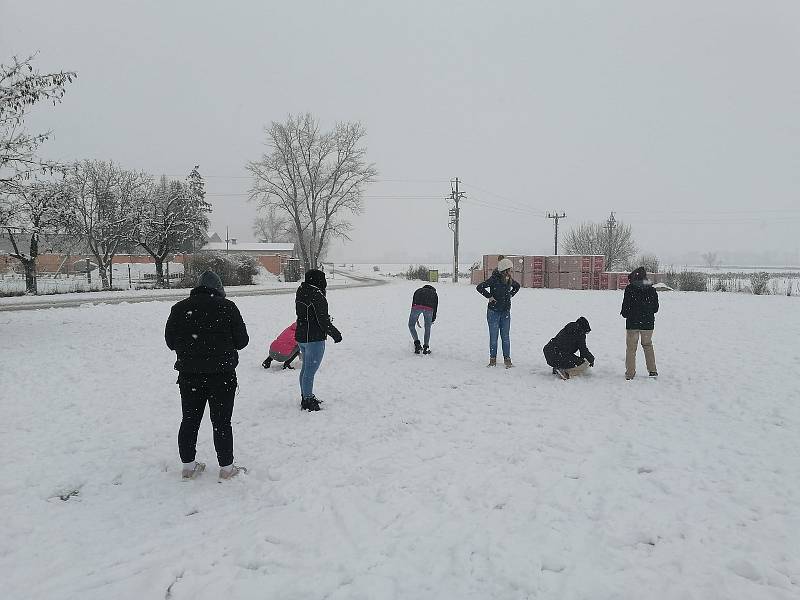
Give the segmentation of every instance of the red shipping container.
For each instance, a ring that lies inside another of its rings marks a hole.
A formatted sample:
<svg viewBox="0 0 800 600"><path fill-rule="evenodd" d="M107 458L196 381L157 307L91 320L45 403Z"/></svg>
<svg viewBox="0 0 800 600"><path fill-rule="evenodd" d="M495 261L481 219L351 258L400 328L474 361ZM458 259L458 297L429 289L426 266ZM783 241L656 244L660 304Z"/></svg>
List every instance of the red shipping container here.
<svg viewBox="0 0 800 600"><path fill-rule="evenodd" d="M609 290L609 273L605 272L601 272L597 275L599 276L598 289L605 290Z"/></svg>
<svg viewBox="0 0 800 600"><path fill-rule="evenodd" d="M546 288L551 289L556 289L560 287L560 273L556 272L546 272L544 279L544 284Z"/></svg>
<svg viewBox="0 0 800 600"><path fill-rule="evenodd" d="M474 269L471 274L471 285L477 285L485 281L485 273L483 269Z"/></svg>
<svg viewBox="0 0 800 600"><path fill-rule="evenodd" d="M526 273L530 272L537 273L543 273L545 268L545 256L525 256L524 259L524 267L523 271Z"/></svg>
<svg viewBox="0 0 800 600"><path fill-rule="evenodd" d="M544 288L544 276L541 274L525 273L523 276L522 287L529 288Z"/></svg>
<svg viewBox="0 0 800 600"><path fill-rule="evenodd" d="M560 267L559 266L560 262L558 256L546 256L544 262L546 272L554 272L556 273L560 271Z"/></svg>
<svg viewBox="0 0 800 600"><path fill-rule="evenodd" d="M605 257L602 255L597 255L592 257L593 266L593 270L597 272L601 272L604 270L605 262Z"/></svg>
<svg viewBox="0 0 800 600"><path fill-rule="evenodd" d="M617 285L617 289L623 290L629 283L629 273L618 273Z"/></svg>

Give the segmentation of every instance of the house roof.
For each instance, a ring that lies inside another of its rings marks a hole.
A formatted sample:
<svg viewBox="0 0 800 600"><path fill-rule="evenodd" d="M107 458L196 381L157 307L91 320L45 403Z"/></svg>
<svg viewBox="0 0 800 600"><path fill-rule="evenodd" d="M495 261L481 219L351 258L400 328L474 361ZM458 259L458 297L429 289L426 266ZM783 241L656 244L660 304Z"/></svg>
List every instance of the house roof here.
<svg viewBox="0 0 800 600"><path fill-rule="evenodd" d="M254 242L236 243L232 243L228 245L224 242L209 242L203 246L202 250L207 251L223 251L227 250L234 251L279 253L291 253L294 249L294 243L260 243Z"/></svg>

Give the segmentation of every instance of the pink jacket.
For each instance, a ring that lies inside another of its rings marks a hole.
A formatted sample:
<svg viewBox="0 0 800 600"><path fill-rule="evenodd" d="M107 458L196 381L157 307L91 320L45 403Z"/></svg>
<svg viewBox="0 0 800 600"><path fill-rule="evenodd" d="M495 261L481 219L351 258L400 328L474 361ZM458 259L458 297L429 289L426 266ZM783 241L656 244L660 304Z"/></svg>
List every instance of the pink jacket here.
<svg viewBox="0 0 800 600"><path fill-rule="evenodd" d="M288 356L293 354L297 346L295 335L297 325L295 321L288 327L274 340L270 346L270 352L276 352L276 353Z"/></svg>

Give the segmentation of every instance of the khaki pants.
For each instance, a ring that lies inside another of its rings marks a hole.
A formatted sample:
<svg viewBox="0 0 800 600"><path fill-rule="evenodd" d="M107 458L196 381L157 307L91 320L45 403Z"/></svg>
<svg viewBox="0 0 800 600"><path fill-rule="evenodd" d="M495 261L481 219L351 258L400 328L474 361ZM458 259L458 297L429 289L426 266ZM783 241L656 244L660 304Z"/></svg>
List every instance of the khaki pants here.
<svg viewBox="0 0 800 600"><path fill-rule="evenodd" d="M652 340L653 330L626 330L626 357L625 361L626 371L626 377L631 377L635 376L636 370L636 351L641 336L641 344L644 351L646 364L648 372L657 372L654 350Z"/></svg>

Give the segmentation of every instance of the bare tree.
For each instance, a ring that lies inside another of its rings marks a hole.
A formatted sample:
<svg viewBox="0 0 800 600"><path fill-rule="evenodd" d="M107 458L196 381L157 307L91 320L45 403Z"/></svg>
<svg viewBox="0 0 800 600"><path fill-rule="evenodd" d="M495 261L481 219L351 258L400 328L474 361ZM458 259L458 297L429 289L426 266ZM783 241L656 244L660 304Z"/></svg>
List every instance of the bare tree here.
<svg viewBox="0 0 800 600"><path fill-rule="evenodd" d="M710 268L714 268L719 264L718 260L718 256L716 252L709 252L711 251L701 254L701 258L702 258L706 266Z"/></svg>
<svg viewBox="0 0 800 600"><path fill-rule="evenodd" d="M611 271L623 267L635 257L637 250L633 237L631 226L617 220L611 228L606 222L596 223L583 223L569 231L562 242L562 246L567 254L590 255L604 255L606 259L606 269Z"/></svg>
<svg viewBox="0 0 800 600"><path fill-rule="evenodd" d="M19 184L14 186L14 192L5 202L6 217L4 226L13 249L7 254L21 263L25 274L27 294L37 294L37 259L40 253L52 251L63 245L65 226L69 217L69 208L65 187L61 182L32 181L23 185Z"/></svg>
<svg viewBox="0 0 800 600"><path fill-rule="evenodd" d="M75 165L68 174L69 193L74 214L75 234L84 240L97 263L103 289L110 289L112 284L110 273L114 256L129 239L136 217L135 209L143 200L149 179L145 174L124 170L112 162L86 160Z"/></svg>
<svg viewBox="0 0 800 600"><path fill-rule="evenodd" d="M648 273L658 273L660 268L660 262L657 256L651 253L640 255L625 265L631 271L639 267L644 267Z"/></svg>
<svg viewBox="0 0 800 600"><path fill-rule="evenodd" d="M166 259L183 245L195 238L196 234L207 226L207 213L210 209L209 205L202 206L190 185L176 180L169 180L164 176L156 183L150 182L144 189L136 211L129 239L147 252L154 260L156 272L156 287L168 287L169 282L165 281L163 265Z"/></svg>
<svg viewBox="0 0 800 600"><path fill-rule="evenodd" d="M320 258L331 238L349 239L350 222L346 220L348 214L356 214L362 210L362 195L366 186L375 179L377 172L374 164L366 162L366 149L360 145L367 130L359 123L339 123L329 132L321 132L318 122L309 113L295 118L291 116L283 123L274 122L266 129L267 141L272 151L246 166L254 178L250 199L258 200L262 208L273 206L288 218L299 245L300 256L306 269L317 268L321 262Z"/></svg>
<svg viewBox="0 0 800 600"><path fill-rule="evenodd" d="M253 225L253 232L259 242L285 242L289 240L293 237L293 230L287 217L278 214L278 207L271 205L265 208L266 214L255 219Z"/></svg>
<svg viewBox="0 0 800 600"><path fill-rule="evenodd" d="M72 82L76 77L75 72L61 72L42 75L32 67L33 56L21 60L13 56L11 64L0 64L0 192L9 190L35 174L44 171L52 171L59 167L56 163L40 159L35 155L39 145L49 138L50 132L34 134L28 133L23 126L27 111L34 105L43 100L50 100L55 104L61 101L67 84Z"/></svg>

